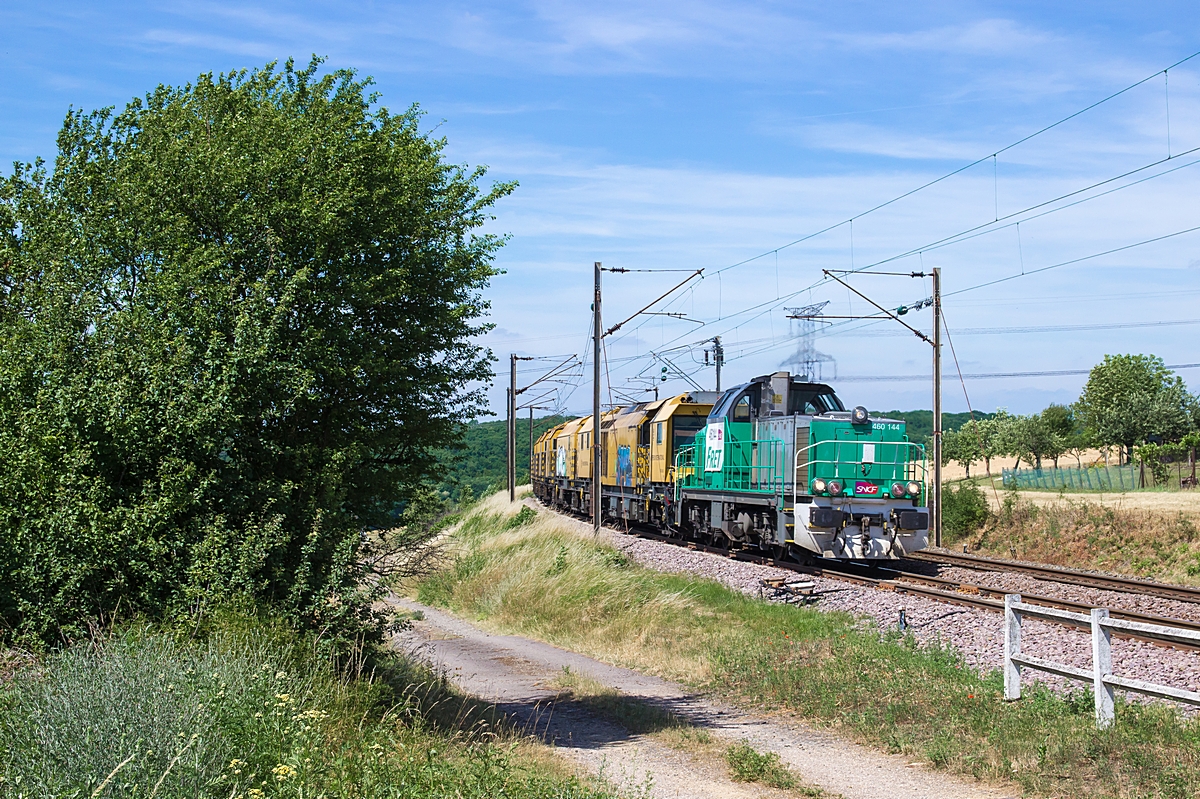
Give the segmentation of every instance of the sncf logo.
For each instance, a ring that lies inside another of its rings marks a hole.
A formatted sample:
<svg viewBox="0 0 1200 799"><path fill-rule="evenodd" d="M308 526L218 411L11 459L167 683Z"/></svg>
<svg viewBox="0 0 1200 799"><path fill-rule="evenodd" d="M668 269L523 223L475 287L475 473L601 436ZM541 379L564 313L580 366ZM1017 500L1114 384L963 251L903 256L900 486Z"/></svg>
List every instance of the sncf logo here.
<svg viewBox="0 0 1200 799"><path fill-rule="evenodd" d="M880 486L867 482L860 482L855 483L855 494L866 495L875 495L879 494Z"/></svg>

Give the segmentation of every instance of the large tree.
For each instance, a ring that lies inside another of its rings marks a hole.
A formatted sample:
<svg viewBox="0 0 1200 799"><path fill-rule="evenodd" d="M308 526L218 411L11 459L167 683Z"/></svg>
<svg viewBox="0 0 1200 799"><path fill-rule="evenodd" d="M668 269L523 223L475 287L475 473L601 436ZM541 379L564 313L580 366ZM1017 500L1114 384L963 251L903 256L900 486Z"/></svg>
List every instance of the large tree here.
<svg viewBox="0 0 1200 799"><path fill-rule="evenodd" d="M1175 440L1187 433L1194 423L1196 398L1188 393L1182 379L1165 367L1162 360L1155 355L1106 355L1103 361L1092 369L1082 394L1075 406L1076 415L1083 426L1089 439L1101 446L1119 445L1125 448L1127 460L1132 447L1154 437L1166 440Z"/></svg>
<svg viewBox="0 0 1200 799"><path fill-rule="evenodd" d="M479 231L510 184L481 188L482 172L446 163L443 141L421 132L416 108L395 115L376 105L367 82L344 70L321 75L316 61L303 70L273 67L201 78L187 87L160 87L121 112L69 113L53 165L19 165L0 188L0 615L9 634L30 640L76 629L87 618L126 610L159 615L219 602L271 603L302 626L345 629L365 620L363 531L391 523L388 513L436 473L438 449L453 443L462 422L483 408L478 383L490 376L491 353L471 342L485 328L483 297L501 239Z"/></svg>

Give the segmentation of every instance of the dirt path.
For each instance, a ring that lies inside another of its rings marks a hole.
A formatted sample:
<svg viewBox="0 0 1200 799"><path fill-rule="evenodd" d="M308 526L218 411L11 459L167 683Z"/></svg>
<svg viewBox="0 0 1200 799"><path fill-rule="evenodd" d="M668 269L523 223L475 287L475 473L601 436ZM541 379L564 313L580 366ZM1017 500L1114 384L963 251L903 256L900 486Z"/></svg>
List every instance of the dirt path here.
<svg viewBox="0 0 1200 799"><path fill-rule="evenodd" d="M624 790L652 797L780 797L798 794L732 781L719 758L697 756L671 748L647 735L635 735L571 702L555 702L561 693L551 684L566 669L586 676L627 696L670 712L726 743L745 741L759 751L774 751L807 784L850 799L995 799L1015 794L968 783L834 737L794 722L752 716L705 700L680 685L607 664L527 638L490 634L450 614L406 599L392 598L393 604L425 615L412 629L396 637L396 645L436 665L459 689L494 703L527 730L556 746L559 752Z"/></svg>

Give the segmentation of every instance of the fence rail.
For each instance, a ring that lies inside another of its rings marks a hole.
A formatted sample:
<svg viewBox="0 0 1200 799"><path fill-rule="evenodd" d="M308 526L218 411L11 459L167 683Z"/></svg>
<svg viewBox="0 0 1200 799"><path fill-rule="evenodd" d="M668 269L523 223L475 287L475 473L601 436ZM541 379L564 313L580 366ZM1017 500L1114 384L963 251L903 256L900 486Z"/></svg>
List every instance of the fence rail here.
<svg viewBox="0 0 1200 799"><path fill-rule="evenodd" d="M1097 725L1102 728L1108 727L1115 718L1115 688L1155 697L1200 706L1200 693L1112 674L1111 643L1112 630L1119 630L1179 643L1200 644L1200 631L1110 618L1108 608L1096 608L1086 614L1022 602L1021 594L1005 595L1004 608L1005 636L1003 674L1005 700L1018 700L1021 695L1021 674L1023 669L1028 668L1087 683L1092 683L1095 699L1095 713ZM1080 668L1021 653L1021 636L1022 620L1026 617L1081 623L1090 626L1092 642L1092 669Z"/></svg>

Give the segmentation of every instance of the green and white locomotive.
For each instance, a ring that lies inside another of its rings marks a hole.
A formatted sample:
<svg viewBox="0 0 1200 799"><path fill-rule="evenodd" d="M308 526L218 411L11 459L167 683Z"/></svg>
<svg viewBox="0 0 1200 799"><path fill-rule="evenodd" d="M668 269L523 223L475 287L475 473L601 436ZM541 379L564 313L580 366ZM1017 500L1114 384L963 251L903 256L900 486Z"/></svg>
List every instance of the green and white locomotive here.
<svg viewBox="0 0 1200 799"><path fill-rule="evenodd" d="M926 499L926 460L923 446L907 440L904 421L872 417L863 406L847 411L830 386L802 381L780 371L728 390L718 399L693 445L676 453L675 482L675 524L681 532L703 539L782 552L859 560L897 558L926 547L929 523Z"/></svg>

